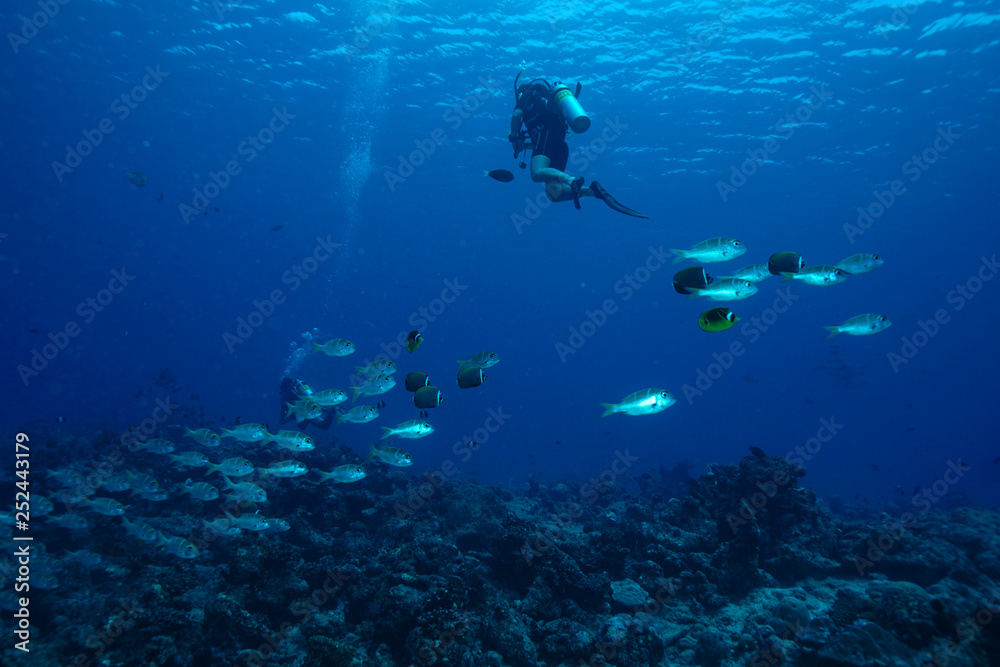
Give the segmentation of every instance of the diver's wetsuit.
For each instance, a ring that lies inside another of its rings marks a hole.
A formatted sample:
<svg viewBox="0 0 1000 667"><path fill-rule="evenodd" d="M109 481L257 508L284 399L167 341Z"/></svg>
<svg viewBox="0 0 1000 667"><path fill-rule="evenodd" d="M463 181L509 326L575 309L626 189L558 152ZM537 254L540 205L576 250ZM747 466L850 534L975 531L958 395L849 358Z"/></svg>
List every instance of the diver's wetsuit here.
<svg viewBox="0 0 1000 667"><path fill-rule="evenodd" d="M286 377L281 382L279 394L280 402L280 424L283 425L293 418L287 407L288 403L294 404L306 397L299 393L298 388L303 385L302 381ZM320 418L296 422L297 427L302 430L311 425L321 429L328 429L333 420L334 412L332 408L325 409Z"/></svg>
<svg viewBox="0 0 1000 667"><path fill-rule="evenodd" d="M532 156L543 155L549 158L551 168L564 172L568 162L569 148L565 139L568 126L561 113L553 108L552 92L550 87L540 82L532 82L519 87L522 92L514 108L523 110L522 120L533 146Z"/></svg>

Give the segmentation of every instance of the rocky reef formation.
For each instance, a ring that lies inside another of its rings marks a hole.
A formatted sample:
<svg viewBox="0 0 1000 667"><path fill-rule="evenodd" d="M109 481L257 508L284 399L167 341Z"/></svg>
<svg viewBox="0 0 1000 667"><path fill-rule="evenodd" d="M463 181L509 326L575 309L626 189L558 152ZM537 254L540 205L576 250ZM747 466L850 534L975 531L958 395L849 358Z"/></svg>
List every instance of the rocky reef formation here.
<svg viewBox="0 0 1000 667"><path fill-rule="evenodd" d="M800 482L806 470L758 451L733 465L719 465L693 480L686 465L642 472L626 490L620 482L571 480L521 489L477 485L380 467L361 483L341 485L293 479L269 489L268 516L283 516L293 527L285 533L206 537L193 528L218 508L207 502L200 514L170 502L148 507L148 524L199 541L200 557L183 561L124 538L114 518L101 516L83 535L54 528L45 540L51 559L82 544L102 556L102 566L88 569L63 559L58 590L33 592L31 607L36 630L30 657L5 647L4 664L146 665L425 666L501 667L763 666L842 667L921 665L977 667L1000 664L1000 516L980 508L891 515L852 507L835 514ZM344 447L345 462L355 455Z"/></svg>

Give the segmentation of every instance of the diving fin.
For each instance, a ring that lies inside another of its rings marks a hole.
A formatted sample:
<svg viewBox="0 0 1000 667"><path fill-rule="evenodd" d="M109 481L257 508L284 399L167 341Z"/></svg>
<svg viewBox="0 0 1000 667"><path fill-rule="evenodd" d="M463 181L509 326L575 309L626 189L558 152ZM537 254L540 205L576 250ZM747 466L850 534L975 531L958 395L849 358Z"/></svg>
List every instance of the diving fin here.
<svg viewBox="0 0 1000 667"><path fill-rule="evenodd" d="M590 187L595 197L604 201L609 207L618 212L634 217L648 219L648 216L640 213L622 204L609 194L605 188L596 181L592 181Z"/></svg>
<svg viewBox="0 0 1000 667"><path fill-rule="evenodd" d="M581 205L579 199L580 192L584 184L585 180L583 177L577 177L571 181L571 191L574 203L576 209L581 209Z"/></svg>

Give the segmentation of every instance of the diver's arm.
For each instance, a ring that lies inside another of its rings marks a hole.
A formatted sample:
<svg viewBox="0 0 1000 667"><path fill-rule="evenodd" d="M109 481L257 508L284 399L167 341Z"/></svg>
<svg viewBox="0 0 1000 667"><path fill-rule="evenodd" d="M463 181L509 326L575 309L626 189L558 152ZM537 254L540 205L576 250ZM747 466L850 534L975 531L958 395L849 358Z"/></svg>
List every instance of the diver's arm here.
<svg viewBox="0 0 1000 667"><path fill-rule="evenodd" d="M508 138L510 140L520 134L522 124L523 110L519 108L515 107L512 113L510 125L510 130Z"/></svg>

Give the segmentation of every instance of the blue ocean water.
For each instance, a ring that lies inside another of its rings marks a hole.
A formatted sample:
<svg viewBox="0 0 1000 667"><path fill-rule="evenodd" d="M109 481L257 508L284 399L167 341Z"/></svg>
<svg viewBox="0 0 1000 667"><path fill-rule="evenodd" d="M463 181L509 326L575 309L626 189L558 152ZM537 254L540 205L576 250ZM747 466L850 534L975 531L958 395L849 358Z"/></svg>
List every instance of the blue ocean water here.
<svg viewBox="0 0 1000 667"><path fill-rule="evenodd" d="M446 398L430 415L436 433L411 445L414 476L446 467L455 479L524 487L530 479L595 478L630 461L621 485L642 470L691 461L693 476L746 456L750 445L803 464L818 496L906 506L918 486L935 505L997 506L996 378L1000 369L993 340L1000 300L997 172L1000 15L994 1L803 3L518 2L453 4L396 0L325 4L285 2L18 2L0 10L6 39L0 81L6 162L0 264L6 307L1 417L9 432L59 428L124 432L170 411L157 426L228 427L239 421L278 425L278 385L286 372L318 388L348 388L355 366L385 354L399 366L398 383L374 423L308 430L320 449L344 444L364 457L386 427L418 416L401 378L415 369L429 374ZM594 179L649 220L622 216L595 199L550 205L506 143L515 75L583 84L580 100L594 124L570 139L569 173ZM720 304L675 293L672 250L715 237L739 238L748 252L730 263L705 265L716 278L782 251L800 252L807 265L834 264L854 253L879 253L885 265L830 287L768 279L750 299ZM670 391L678 403L657 415L602 417L602 404L652 386ZM456 361L488 349L501 357L481 388L458 389ZM862 313L883 313L894 325L876 336L828 338L825 328ZM698 313L722 304L742 319L728 332L706 333L697 328ZM311 342L350 338L358 352L344 359L306 353ZM398 343L413 328L426 340L412 355ZM516 179L504 184L484 174L508 168ZM139 188L124 177L132 171L149 179Z"/></svg>
<svg viewBox="0 0 1000 667"><path fill-rule="evenodd" d="M274 422L277 386L293 346L307 330L352 339L359 350L353 359L307 358L296 371L317 386L345 386L350 368L419 324L427 342L416 354L393 355L403 372L425 369L444 390L446 403L433 413L437 434L419 452L416 467L438 468L452 444L482 425L492 407L511 416L460 472L491 481L601 472L625 445L646 465L732 461L753 442L776 454L804 444L828 418L844 426L809 462L809 481L821 493L889 500L896 486L930 485L958 457L972 467L959 490L977 503L996 504L996 439L991 418L997 362L990 345L1000 283L986 281L970 300L953 292L981 271L995 274L996 26L988 3L806 5L630 3L596 10L576 2L453 8L409 3L303 7L287 3L165 3L150 7L87 2L66 4L34 34L22 21L40 9L33 2L9 8L2 19L10 32L3 81L9 165L3 262L8 306L5 423L28 419L113 420L117 429L147 417L160 393L133 394L166 367L184 390L169 397L229 420ZM536 209L529 205L543 190L515 166L505 141L514 79L523 60L527 76L579 82L592 129L571 139L570 172L600 181L619 199L651 216L645 221L618 215L593 199ZM879 252L886 265L831 288L763 282L759 294L733 306L742 326L709 335L695 327L705 299L689 302L670 288L674 268L659 254L717 236L740 238L749 251L731 264L708 266L714 276L789 249L811 264L832 264L856 252ZM600 405L646 387L664 387L679 404L654 417L601 419ZM451 378L457 358L492 349L503 359L480 389L460 391ZM885 313L895 325L877 337L825 339L823 327L865 312ZM286 300L231 353L224 338L277 288ZM36 375L19 373L53 336L75 321L81 331ZM617 311L570 355L557 351L608 299ZM949 318L914 358L892 363L904 346L939 309ZM734 341L746 349L701 395L696 381ZM321 246L320 240L341 245L304 280L281 278ZM107 287L116 270L135 277L99 313L81 305ZM415 417L401 388L392 393L381 424ZM380 432L375 423L336 432L359 451ZM768 326L751 323L766 311L785 288L796 300ZM619 283L651 259L656 268L635 291ZM462 288L440 313L422 317L451 282ZM878 219L858 218L883 192L895 199ZM518 177L507 185L482 176L493 168L510 168ZM122 179L130 169L149 176L141 189ZM69 149L96 143L75 168Z"/></svg>

